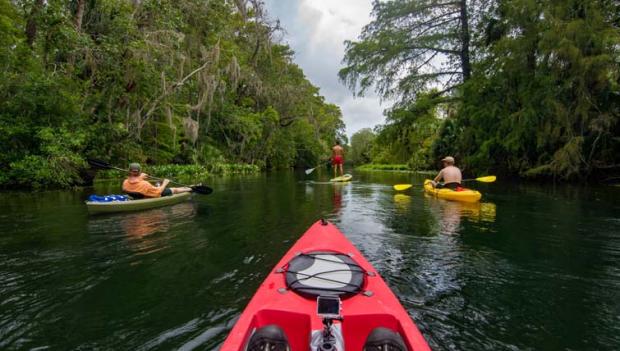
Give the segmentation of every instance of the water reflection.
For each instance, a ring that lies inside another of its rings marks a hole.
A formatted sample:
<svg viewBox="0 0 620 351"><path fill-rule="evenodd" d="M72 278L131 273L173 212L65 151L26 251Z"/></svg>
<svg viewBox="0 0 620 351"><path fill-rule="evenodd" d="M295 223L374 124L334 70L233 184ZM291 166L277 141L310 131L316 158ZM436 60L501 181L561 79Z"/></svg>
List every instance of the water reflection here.
<svg viewBox="0 0 620 351"><path fill-rule="evenodd" d="M143 214L127 216L124 217L119 221L123 231L130 236L139 238L148 236L158 231L167 231L169 228L169 222L167 213L160 209L156 209Z"/></svg>
<svg viewBox="0 0 620 351"><path fill-rule="evenodd" d="M169 207L129 213L115 214L91 217L88 224L89 233L100 234L104 233L123 234L132 237L145 237L157 232L166 231L170 228L170 223L174 222L181 219L190 219L196 215L196 207L194 203L190 202L186 202Z"/></svg>
<svg viewBox="0 0 620 351"><path fill-rule="evenodd" d="M425 196L425 202L428 207L430 212L436 220L440 233L452 235L457 234L460 230L461 220L466 219L472 222L477 223L484 222L491 223L495 222L496 214L496 205L490 202L478 203L470 203L444 200L429 196Z"/></svg>
<svg viewBox="0 0 620 351"><path fill-rule="evenodd" d="M153 235L157 233L166 233L170 232L172 226L183 224L192 219L196 214L196 205L190 201L165 208L142 211L131 213L92 217L88 224L89 232L95 234L105 234L105 239L100 239L104 242L108 242L117 246L116 237L125 237L127 246L137 255L153 253L161 250L167 247L167 242L172 237L169 235L163 236Z"/></svg>
<svg viewBox="0 0 620 351"><path fill-rule="evenodd" d="M344 184L335 182L333 184L333 197L332 195L333 213L337 215L340 211L342 207L342 195Z"/></svg>
<svg viewBox="0 0 620 351"><path fill-rule="evenodd" d="M394 203L396 211L402 214L404 214L408 212L410 208L412 199L410 195L402 194L398 193L393 196Z"/></svg>

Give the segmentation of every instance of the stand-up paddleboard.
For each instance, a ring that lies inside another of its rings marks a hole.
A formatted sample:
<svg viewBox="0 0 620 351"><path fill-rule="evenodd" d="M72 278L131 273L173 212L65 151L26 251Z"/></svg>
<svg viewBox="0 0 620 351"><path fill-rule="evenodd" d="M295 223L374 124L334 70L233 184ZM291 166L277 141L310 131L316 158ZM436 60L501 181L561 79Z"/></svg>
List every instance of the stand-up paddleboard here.
<svg viewBox="0 0 620 351"><path fill-rule="evenodd" d="M351 181L352 177L352 175L350 174L345 174L342 176L330 179L330 182L344 182Z"/></svg>
<svg viewBox="0 0 620 351"><path fill-rule="evenodd" d="M374 268L342 233L332 224L322 220L315 223L293 246L267 276L239 318L221 347L221 351L287 350L293 351L322 350L364 350L430 351L429 346L406 311Z"/></svg>

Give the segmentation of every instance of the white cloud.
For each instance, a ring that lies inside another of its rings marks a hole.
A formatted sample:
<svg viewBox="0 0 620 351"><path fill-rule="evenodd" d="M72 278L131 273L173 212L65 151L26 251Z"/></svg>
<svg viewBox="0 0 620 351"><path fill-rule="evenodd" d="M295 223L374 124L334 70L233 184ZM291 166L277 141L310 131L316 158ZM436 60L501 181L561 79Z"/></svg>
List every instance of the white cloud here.
<svg viewBox="0 0 620 351"><path fill-rule="evenodd" d="M372 7L371 0L266 0L267 9L271 17L279 19L286 32L284 39L292 48L296 52L295 61L304 71L309 80L321 89L321 94L325 96L328 101L341 106L349 137L361 128L371 127L384 121L382 111L387 106L379 104L379 98L369 93L367 97L354 98L349 90L339 82L337 74L342 66L341 62L344 55L344 40L355 40L359 35L363 26L370 22L370 14Z"/></svg>

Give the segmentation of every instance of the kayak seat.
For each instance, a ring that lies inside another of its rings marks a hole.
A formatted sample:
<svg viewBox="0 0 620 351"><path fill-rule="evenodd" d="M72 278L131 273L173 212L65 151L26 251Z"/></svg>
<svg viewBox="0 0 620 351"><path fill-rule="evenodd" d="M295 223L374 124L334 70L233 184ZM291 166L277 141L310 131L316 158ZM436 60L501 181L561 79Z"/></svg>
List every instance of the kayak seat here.
<svg viewBox="0 0 620 351"><path fill-rule="evenodd" d="M406 335L407 333L406 327L396 318L390 312L388 308L384 309L386 310L373 312L355 314L345 316L345 320L342 325L343 329L342 331L347 349L372 351L377 350L384 350L380 348L373 348L378 344L374 341L386 341L382 345L389 341L390 344L398 344L395 340L399 339L398 337L390 336L390 332L397 336ZM412 350L408 342L403 342L403 351ZM388 347L387 350L402 350Z"/></svg>
<svg viewBox="0 0 620 351"><path fill-rule="evenodd" d="M284 332L281 328L273 324L262 327L253 334L248 342L247 351L289 351L290 349L288 341Z"/></svg>
<svg viewBox="0 0 620 351"><path fill-rule="evenodd" d="M290 289L299 294L306 297L316 297L320 295L328 295L339 296L343 298L355 295L361 292L365 283L366 273L350 256L339 252L315 251L316 252L301 253L294 257L287 265L284 270L286 273L286 286Z"/></svg>
<svg viewBox="0 0 620 351"><path fill-rule="evenodd" d="M401 335L389 329L380 327L381 328L376 328L371 332L367 338L364 346L363 351L407 351L407 349L401 336Z"/></svg>
<svg viewBox="0 0 620 351"><path fill-rule="evenodd" d="M307 350L310 342L311 323L311 319L308 314L291 311L285 311L266 308L256 312L251 321L249 326L249 330L256 330L253 334L248 333L243 339L249 340L253 338L258 338L264 335L271 336L277 335L272 328L267 329L259 334L258 333L266 327L273 326L281 330L287 341L287 346L293 350ZM248 340L247 344L247 350L252 350L248 347L255 344ZM257 333L259 335L254 337Z"/></svg>

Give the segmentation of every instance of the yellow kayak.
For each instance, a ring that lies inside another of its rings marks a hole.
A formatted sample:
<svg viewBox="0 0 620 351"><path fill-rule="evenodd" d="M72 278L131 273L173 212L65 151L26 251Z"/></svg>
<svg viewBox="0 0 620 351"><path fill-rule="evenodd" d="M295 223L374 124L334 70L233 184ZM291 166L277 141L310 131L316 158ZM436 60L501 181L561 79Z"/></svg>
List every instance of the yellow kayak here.
<svg viewBox="0 0 620 351"><path fill-rule="evenodd" d="M330 179L330 182L346 182L351 180L352 179L352 175L350 174L345 174L342 176Z"/></svg>
<svg viewBox="0 0 620 351"><path fill-rule="evenodd" d="M449 189L437 189L432 186L431 180L427 179L424 183L424 189L427 194L433 195L437 197L449 200L459 201L466 202L478 202L481 198L481 193L475 190L465 189L461 191L457 191Z"/></svg>

